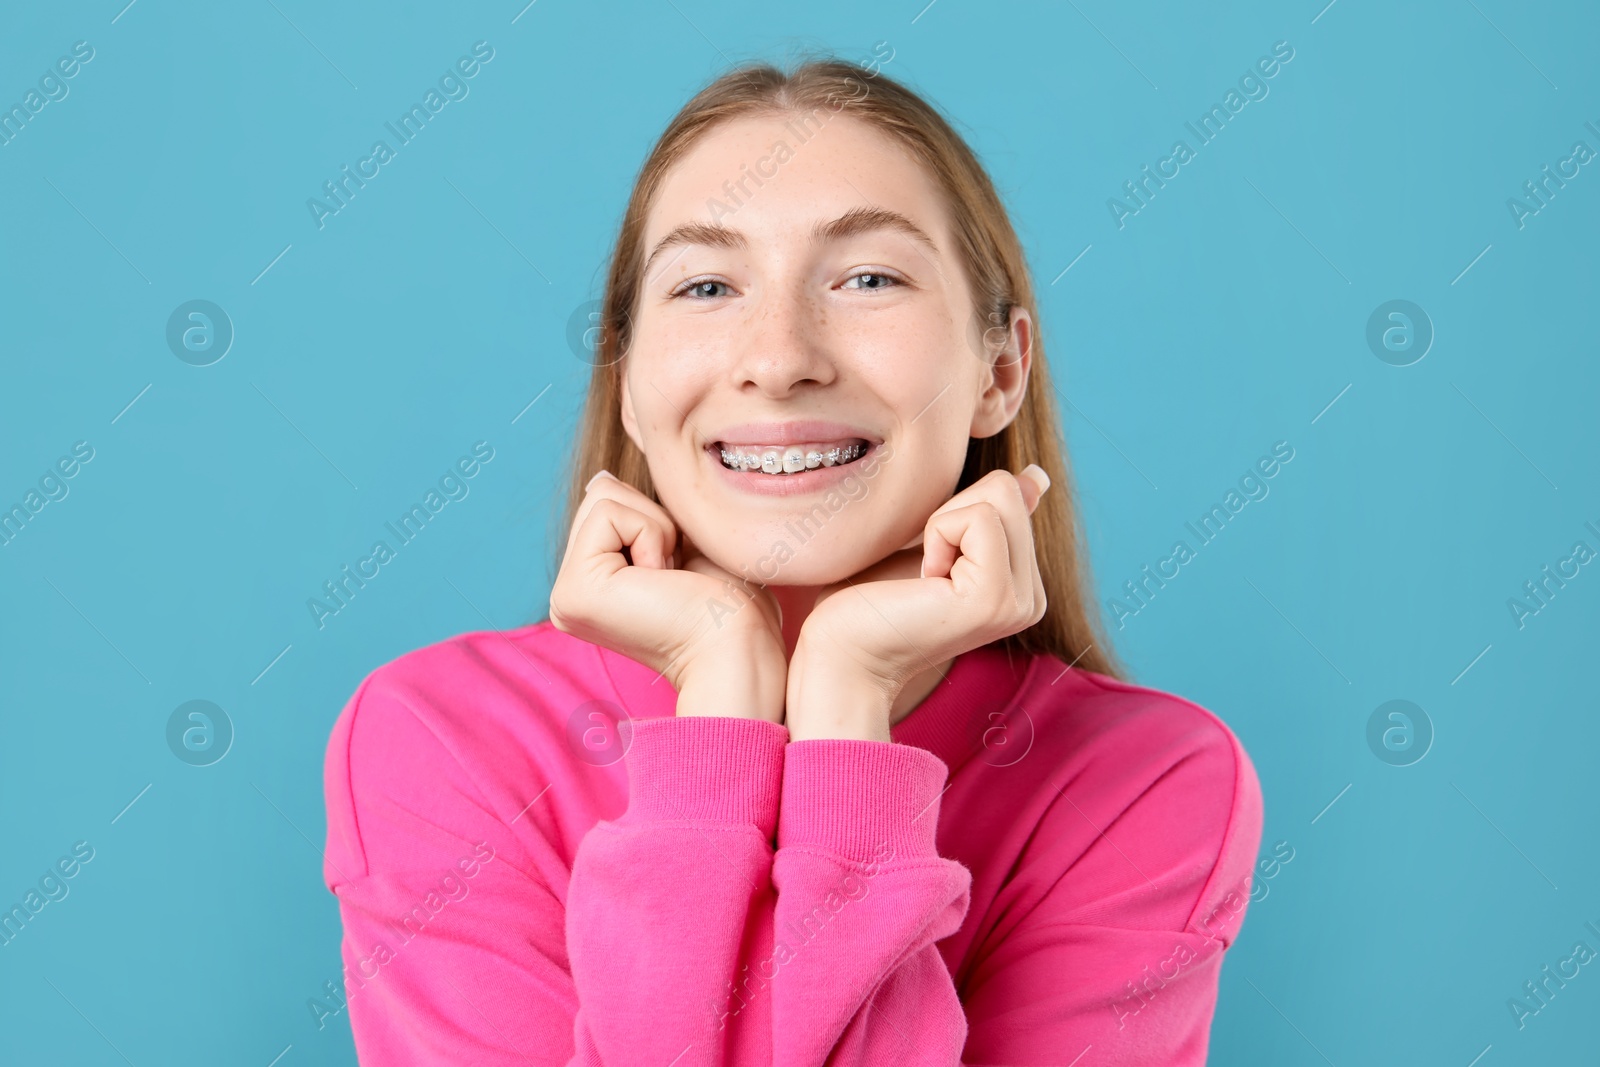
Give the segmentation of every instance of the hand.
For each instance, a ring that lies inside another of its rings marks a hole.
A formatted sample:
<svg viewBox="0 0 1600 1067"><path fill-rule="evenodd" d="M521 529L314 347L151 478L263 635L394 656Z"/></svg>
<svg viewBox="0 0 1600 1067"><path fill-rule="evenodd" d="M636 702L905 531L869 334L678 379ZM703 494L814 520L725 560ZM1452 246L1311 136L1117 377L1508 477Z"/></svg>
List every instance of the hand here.
<svg viewBox="0 0 1600 1067"><path fill-rule="evenodd" d="M1032 463L1019 475L995 470L950 499L929 517L918 549L910 546L820 593L802 628L789 662L786 689L786 717L792 741L816 737L888 738L888 717L895 700L910 679L962 653L1023 630L1044 616L1046 597L1035 554L1030 518L1050 480Z"/></svg>
<svg viewBox="0 0 1600 1067"><path fill-rule="evenodd" d="M549 618L555 628L617 652L659 671L678 693L677 715L724 715L782 722L786 663L777 602L764 587L738 587L733 576L703 556L680 533L667 511L638 490L604 471L592 478L574 518L562 563L550 594ZM713 606L713 602L737 608L730 613Z"/></svg>

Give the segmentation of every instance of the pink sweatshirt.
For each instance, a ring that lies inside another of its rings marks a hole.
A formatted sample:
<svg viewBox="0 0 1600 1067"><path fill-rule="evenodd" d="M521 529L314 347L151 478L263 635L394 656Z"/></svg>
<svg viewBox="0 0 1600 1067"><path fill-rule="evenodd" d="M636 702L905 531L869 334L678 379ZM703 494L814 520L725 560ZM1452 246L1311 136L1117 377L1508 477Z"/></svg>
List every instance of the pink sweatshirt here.
<svg viewBox="0 0 1600 1067"><path fill-rule="evenodd" d="M461 1064L665 1067L771 1065L1191 1065L1204 1063L1223 952L1240 930L1260 836L1263 807L1255 770L1233 734L1209 712L1177 697L987 645L957 658L947 679L882 741L789 739L785 726L739 717L675 717L675 693L648 667L539 623L509 632L470 632L403 655L369 674L338 718L326 752L327 884L339 899L346 986L319 1018L347 1010L361 1062L368 1067Z"/></svg>

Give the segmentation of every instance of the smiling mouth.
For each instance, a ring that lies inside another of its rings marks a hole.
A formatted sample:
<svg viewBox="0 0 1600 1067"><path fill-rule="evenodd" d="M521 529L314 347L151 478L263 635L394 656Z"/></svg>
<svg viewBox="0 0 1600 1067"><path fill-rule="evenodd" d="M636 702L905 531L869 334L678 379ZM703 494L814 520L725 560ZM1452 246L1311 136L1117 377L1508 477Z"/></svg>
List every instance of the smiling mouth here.
<svg viewBox="0 0 1600 1067"><path fill-rule="evenodd" d="M870 449L870 444L862 438L851 438L846 440L779 446L735 445L714 442L708 447L717 453L724 468L728 470L778 476L786 476L820 468L846 465L860 459Z"/></svg>

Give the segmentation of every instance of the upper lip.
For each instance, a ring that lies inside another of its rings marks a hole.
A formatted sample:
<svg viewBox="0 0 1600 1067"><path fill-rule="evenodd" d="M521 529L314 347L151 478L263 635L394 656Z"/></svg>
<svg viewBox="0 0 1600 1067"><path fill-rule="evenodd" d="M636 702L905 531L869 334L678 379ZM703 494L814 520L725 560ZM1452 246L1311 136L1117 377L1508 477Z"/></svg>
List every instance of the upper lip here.
<svg viewBox="0 0 1600 1067"><path fill-rule="evenodd" d="M864 428L830 420L796 420L784 422L751 422L727 427L711 435L708 444L738 445L787 445L835 441L856 438L875 444L879 439Z"/></svg>

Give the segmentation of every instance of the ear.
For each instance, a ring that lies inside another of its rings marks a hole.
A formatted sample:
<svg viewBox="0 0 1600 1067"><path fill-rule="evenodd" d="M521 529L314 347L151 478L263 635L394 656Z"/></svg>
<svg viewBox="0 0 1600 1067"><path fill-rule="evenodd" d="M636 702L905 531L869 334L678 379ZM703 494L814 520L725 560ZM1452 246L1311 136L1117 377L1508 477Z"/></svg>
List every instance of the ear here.
<svg viewBox="0 0 1600 1067"><path fill-rule="evenodd" d="M998 433L1011 423L1020 407L1025 393L1032 361L1033 325L1026 309L1014 305L1010 310L1004 339L993 359L987 363L983 371L985 379L974 412L970 437L985 438Z"/></svg>

